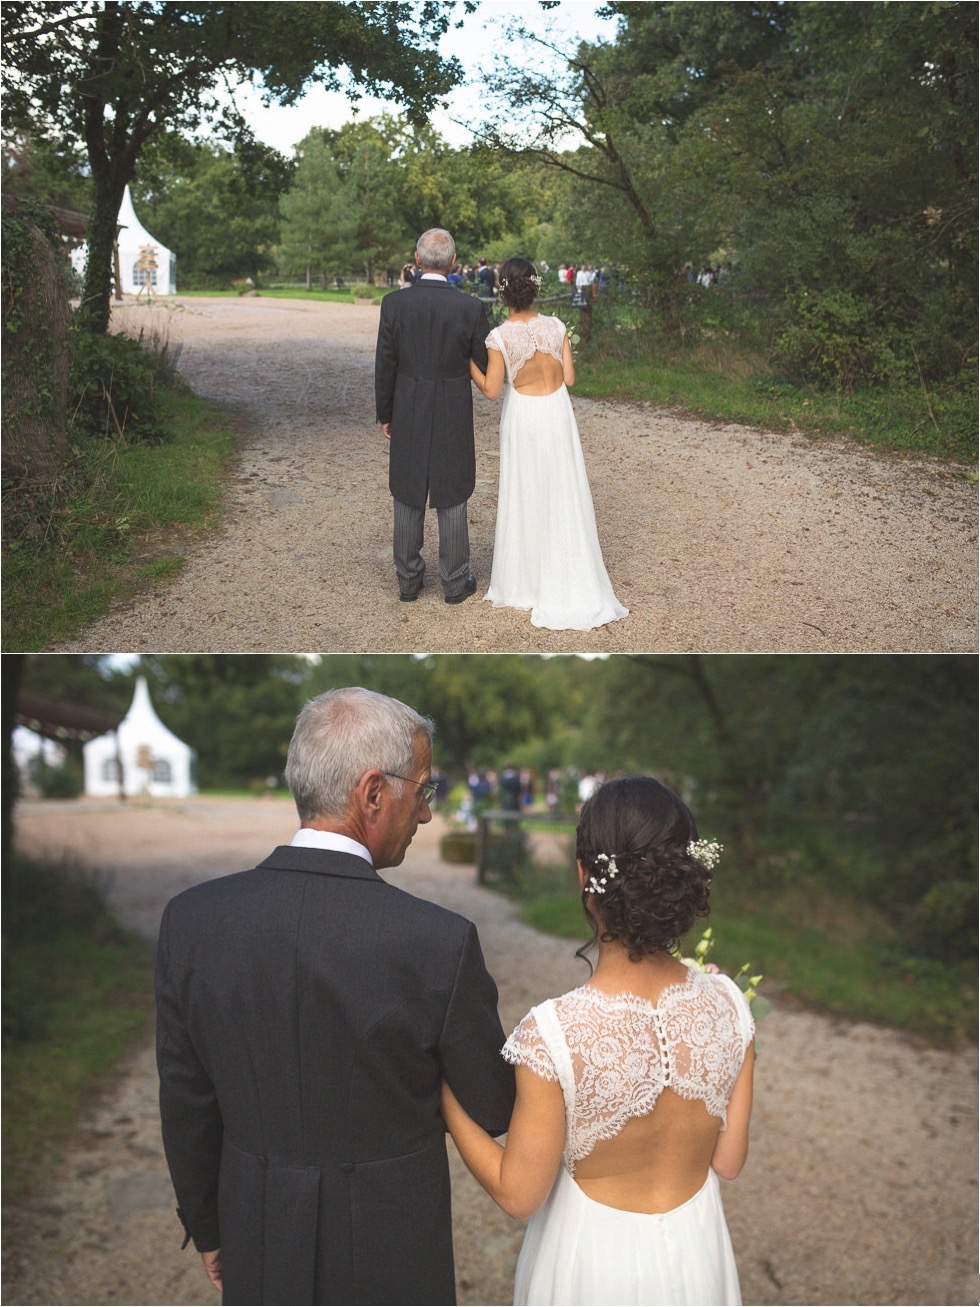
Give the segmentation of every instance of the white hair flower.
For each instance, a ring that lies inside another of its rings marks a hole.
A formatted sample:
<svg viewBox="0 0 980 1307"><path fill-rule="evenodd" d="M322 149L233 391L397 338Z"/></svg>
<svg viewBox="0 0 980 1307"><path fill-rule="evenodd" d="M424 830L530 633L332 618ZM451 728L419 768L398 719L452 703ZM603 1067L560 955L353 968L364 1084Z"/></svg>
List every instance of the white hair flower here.
<svg viewBox="0 0 980 1307"><path fill-rule="evenodd" d="M594 874L590 878L589 883L585 888L585 892L592 894L604 894L609 880L614 879L618 873L618 868L614 856L599 854L595 860L596 864L601 863L606 864L606 874L597 878Z"/></svg>
<svg viewBox="0 0 980 1307"><path fill-rule="evenodd" d="M688 855L702 864L706 869L711 870L716 867L720 859L721 852L724 846L716 841L699 839L689 843L687 847Z"/></svg>

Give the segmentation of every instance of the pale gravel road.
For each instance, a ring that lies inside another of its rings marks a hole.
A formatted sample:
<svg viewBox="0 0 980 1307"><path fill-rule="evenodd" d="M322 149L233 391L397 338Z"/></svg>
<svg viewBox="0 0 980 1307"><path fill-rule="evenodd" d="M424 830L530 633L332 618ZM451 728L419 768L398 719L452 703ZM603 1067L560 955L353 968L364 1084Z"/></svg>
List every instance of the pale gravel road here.
<svg viewBox="0 0 980 1307"><path fill-rule="evenodd" d="M976 1046L946 1051L883 1029L804 1012L775 996L776 1008L760 1029L757 1092L749 1163L738 1181L723 1187L746 1304L970 1304L978 1302ZM194 1253L179 1251L179 1232L159 1137L153 1055L147 1047L136 1054L72 1143L46 1162L38 1188L5 1217L4 1300L5 1304L215 1304ZM234 801L198 798L182 802L23 802L16 814L17 843L27 851L74 857L113 872L112 899L124 921L153 937L165 899L193 881L252 865L295 831L293 806L285 800ZM437 900L477 921L489 967L499 983L502 1022L508 1030L532 1004L586 979L570 943L537 934L520 922L510 902L476 885L474 868L444 865L437 857L441 818L419 831L402 868L385 875L415 893ZM508 1303L521 1229L496 1209L470 1178L452 1151L459 1301L466 1307Z"/></svg>
<svg viewBox="0 0 980 1307"><path fill-rule="evenodd" d="M399 604L391 563L387 447L373 419L373 353L378 317L376 307L250 298L192 299L154 308L125 304L114 309L115 330L161 332L184 347L179 369L199 394L237 408L242 432L241 454L229 477L223 523L212 535L187 547L186 567L176 580L91 626L64 648L81 652L297 651L436 652L817 652L862 651L973 652L977 647L977 496L967 468L870 454L848 444L692 419L652 405L575 400L607 568L630 617L591 633L537 631L523 611L494 609L482 601L490 575L497 480L497 407L477 396L478 485L470 504L472 564L481 585L475 597L460 606L445 606L435 580L435 517L428 528L431 583L415 605Z"/></svg>

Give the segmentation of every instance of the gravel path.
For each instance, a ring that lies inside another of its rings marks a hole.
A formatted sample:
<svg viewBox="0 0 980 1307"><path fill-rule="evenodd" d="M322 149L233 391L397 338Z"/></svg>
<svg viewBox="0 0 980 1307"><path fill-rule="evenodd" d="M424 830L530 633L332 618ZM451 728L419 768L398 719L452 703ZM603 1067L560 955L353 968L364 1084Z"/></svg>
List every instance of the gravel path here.
<svg viewBox="0 0 980 1307"><path fill-rule="evenodd" d="M743 1177L723 1189L747 1304L970 1304L979 1301L976 1268L976 1049L935 1049L887 1030L815 1015L780 1000L761 1030L752 1151ZM5 1218L4 1301L8 1304L213 1304L196 1254L179 1251L179 1230L159 1140L153 1051L138 1051L70 1146L48 1160L36 1191ZM281 800L198 799L166 803L24 802L16 812L17 843L27 852L69 856L113 872L111 897L123 919L152 937L165 899L191 882L253 864L296 829L292 805ZM586 978L568 943L537 934L518 921L511 903L477 886L472 868L445 865L438 859L439 818L419 831L402 869L385 874L404 887L462 912L477 921L489 967L499 982L502 1021L508 1030L532 1004ZM452 1149L460 1303L507 1304L521 1229L495 1208L463 1169Z"/></svg>
<svg viewBox="0 0 980 1307"><path fill-rule="evenodd" d="M175 581L87 628L68 648L82 652L297 651L371 652L864 651L973 652L977 647L977 497L964 468L869 454L845 443L694 420L652 405L575 400L607 568L630 617L593 633L545 632L531 627L526 613L481 603L490 575L497 483L497 407L477 397L477 488L470 502L472 565L481 585L473 601L447 607L435 580L415 605L399 604L391 561L387 447L373 419L373 356L378 317L376 307L249 298L195 299L150 308L129 303L114 308L113 328L166 335L183 348L179 369L199 394L238 409L243 437L240 457L230 477L222 527L188 549L185 569ZM427 531L430 562L435 558L434 516Z"/></svg>

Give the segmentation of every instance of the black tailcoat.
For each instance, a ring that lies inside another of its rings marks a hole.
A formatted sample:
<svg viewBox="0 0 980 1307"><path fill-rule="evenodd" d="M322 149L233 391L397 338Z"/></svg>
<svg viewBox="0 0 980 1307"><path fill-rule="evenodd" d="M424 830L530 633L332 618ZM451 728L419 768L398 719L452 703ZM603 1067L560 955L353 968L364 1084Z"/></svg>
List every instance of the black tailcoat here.
<svg viewBox="0 0 980 1307"><path fill-rule="evenodd" d="M485 967L475 927L464 918L389 885L361 858L342 853L283 845L255 869L200 884L171 900L163 915L157 959L158 1051L164 1144L182 1219L198 1250L222 1249L225 1304L451 1304L455 1302L449 1176L439 1095L443 1075L473 1117L496 1135L507 1129L514 1093L513 1071L498 1054L504 1039L496 1008L497 990Z"/></svg>
<svg viewBox="0 0 980 1307"><path fill-rule="evenodd" d="M378 423L391 423L389 486L393 497L407 506L425 507L427 496L431 508L453 507L470 499L476 482L470 358L485 372L487 367L486 337L490 329L483 304L440 279L418 281L404 290L389 292L382 301L376 353L375 384Z"/></svg>

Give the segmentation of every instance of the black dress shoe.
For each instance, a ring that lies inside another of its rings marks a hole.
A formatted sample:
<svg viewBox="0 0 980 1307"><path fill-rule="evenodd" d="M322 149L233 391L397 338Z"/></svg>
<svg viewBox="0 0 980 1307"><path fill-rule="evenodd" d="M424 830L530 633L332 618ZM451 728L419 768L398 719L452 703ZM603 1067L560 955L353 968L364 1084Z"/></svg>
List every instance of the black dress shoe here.
<svg viewBox="0 0 980 1307"><path fill-rule="evenodd" d="M458 594L453 596L445 595L445 602L449 604L458 604L474 594L477 588L477 582L474 575L470 574L466 578L463 590Z"/></svg>

